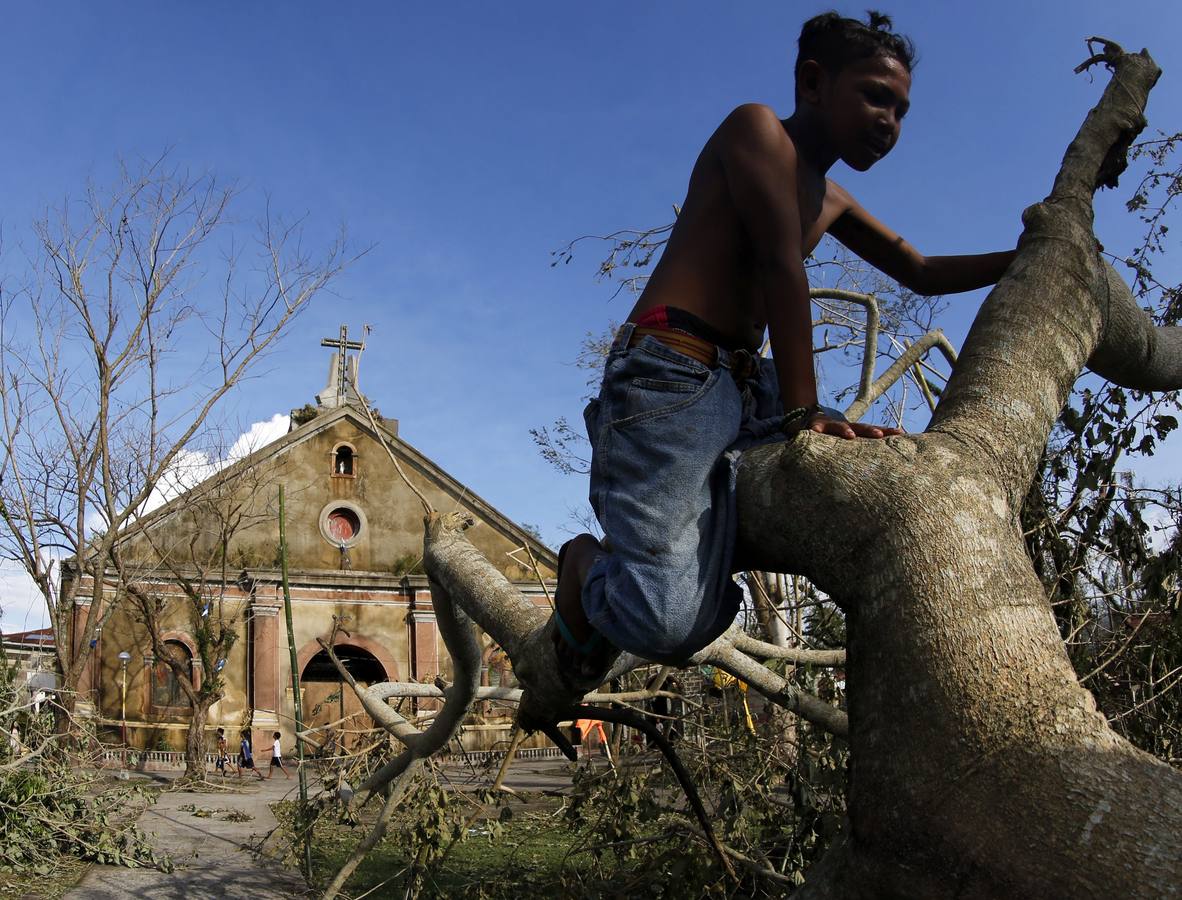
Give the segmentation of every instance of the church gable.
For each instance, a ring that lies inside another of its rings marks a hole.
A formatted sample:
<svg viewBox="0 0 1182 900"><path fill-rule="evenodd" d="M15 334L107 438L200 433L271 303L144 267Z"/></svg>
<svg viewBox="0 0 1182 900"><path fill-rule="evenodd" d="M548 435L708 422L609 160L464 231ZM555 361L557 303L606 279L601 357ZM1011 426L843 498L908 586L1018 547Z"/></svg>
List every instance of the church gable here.
<svg viewBox="0 0 1182 900"><path fill-rule="evenodd" d="M424 509L415 493L403 479L404 475L437 511L467 510L477 523L471 534L474 543L512 580L526 580L535 577L521 548L526 545L546 577L553 577L556 562L552 552L408 444L383 429L380 440L364 413L348 405L312 421L290 435L294 444L282 454L287 494L287 535L292 564L309 569L344 569L406 573L421 571ZM392 464L386 445L396 457L402 474Z"/></svg>
<svg viewBox="0 0 1182 900"><path fill-rule="evenodd" d="M149 514L122 535L120 550L124 573L141 594L160 604L154 625L136 604L117 605L95 647L95 665L78 688L108 725L115 718L132 744L183 743L187 710L171 704L169 667L154 658L148 628L158 628L163 643L187 648L195 685L211 671L220 673L225 694L211 708L207 727L245 728L267 742L295 716L290 645L297 649L295 676L315 739L340 747L366 725L319 642L332 639L344 664L363 682L408 678L426 682L449 675L451 664L437 628L430 589L421 569L424 512L419 493L439 512L465 511L472 516L471 541L541 610L551 607L556 555L398 436L396 421L370 418L368 400L358 391L356 358L341 359L353 346L342 327L328 380L317 401L294 414L288 434L229 466ZM510 725L484 725L467 735L468 744L482 748L507 737ZM281 579L279 548L279 488L283 485L288 578ZM231 628L236 637L215 651L205 652L213 623ZM286 595L291 597L290 639L283 613ZM120 674L120 689L112 690L112 672Z"/></svg>
<svg viewBox="0 0 1182 900"><path fill-rule="evenodd" d="M534 563L544 579L556 576L556 559L553 552L396 435L397 423L378 419L375 432L350 374L357 370L339 366L335 353L328 385L317 400L337 389L337 400L282 437L197 486L147 517L128 541L142 560L163 553L199 555L206 560L217 556L221 524L232 519L238 523L225 549L229 565L240 569L272 569L278 565L278 487L285 485L289 568L310 571L337 570L405 575L421 573L424 510L403 475L436 511L467 510L477 525L469 532L473 542L510 580L535 581ZM330 376L345 377L344 388ZM392 452L403 474L390 462Z"/></svg>

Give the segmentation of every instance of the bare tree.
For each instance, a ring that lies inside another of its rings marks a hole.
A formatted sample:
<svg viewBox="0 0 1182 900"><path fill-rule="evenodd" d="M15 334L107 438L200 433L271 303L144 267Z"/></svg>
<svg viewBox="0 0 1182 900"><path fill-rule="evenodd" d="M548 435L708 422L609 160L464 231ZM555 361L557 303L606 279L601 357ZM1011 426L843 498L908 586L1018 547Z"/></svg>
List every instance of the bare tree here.
<svg viewBox="0 0 1182 900"><path fill-rule="evenodd" d="M273 524L277 513L264 498L274 494L274 480L266 478L249 457L231 469L213 476L185 495L181 506L171 505L148 516L123 533L114 549L132 617L145 627L156 664L168 667L190 710L185 753L185 778L200 779L205 775L205 728L210 708L224 696L225 684L222 673L230 652L240 636L253 584L233 551L233 543L252 528ZM169 631L179 628L191 635L196 646L196 659L179 652L166 640ZM183 517L184 526L160 527L174 517Z"/></svg>
<svg viewBox="0 0 1182 900"><path fill-rule="evenodd" d="M27 282L4 294L0 318L0 441L5 455L0 462L0 552L24 566L43 595L50 613L62 683L58 728L66 731L102 625L125 598L129 579L118 550L118 535L132 522L212 417L221 400L253 371L308 305L348 265L343 233L317 257L303 246L301 222L284 223L265 211L252 244L235 241L230 212L239 192L206 174L193 176L160 159L134 167L122 166L117 185L107 192L91 185L82 201L66 201L34 224Z"/></svg>
<svg viewBox="0 0 1182 900"><path fill-rule="evenodd" d="M851 760L847 827L798 891L804 898L961 897L1027 896L1088 898L1177 896L1182 879L1182 774L1129 743L1112 729L1073 670L1047 596L1028 554L1019 515L1057 417L1084 366L1118 384L1148 392L1182 388L1182 330L1156 326L1097 249L1091 197L1098 187L1115 185L1159 70L1150 58L1096 39L1102 48L1079 70L1104 63L1114 78L1067 151L1050 197L1028 209L1017 259L984 303L926 431L880 441L844 442L805 432L785 444L761 447L746 454L739 479L740 561L752 568L803 575L840 605L847 619L847 714L792 687L761 662L805 653L757 641L734 628L689 661L715 664L821 728L849 736ZM555 676L544 614L530 605L463 537L461 523L429 515L424 559L438 607L462 624L469 617L506 650L522 683L520 719L534 726L556 721L575 707ZM365 785L376 792L441 744L380 711L381 685L360 692L377 719L409 748ZM444 690L446 720L453 723L478 693L471 672L458 665L456 684ZM458 659L472 642L440 628ZM637 662L626 657L617 672Z"/></svg>

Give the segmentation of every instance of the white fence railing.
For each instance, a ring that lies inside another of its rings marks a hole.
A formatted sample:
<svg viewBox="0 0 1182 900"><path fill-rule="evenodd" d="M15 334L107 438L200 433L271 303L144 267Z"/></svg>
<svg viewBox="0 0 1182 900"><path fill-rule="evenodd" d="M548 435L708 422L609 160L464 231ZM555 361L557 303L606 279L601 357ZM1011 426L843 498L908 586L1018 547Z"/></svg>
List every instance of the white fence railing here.
<svg viewBox="0 0 1182 900"><path fill-rule="evenodd" d="M449 751L448 756L454 760L467 760L473 762L483 763L492 759L500 761L505 755L506 750L480 750L467 752ZM535 748L519 748L515 755L515 759L524 760L538 760L563 758L562 752L555 746Z"/></svg>
<svg viewBox="0 0 1182 900"><path fill-rule="evenodd" d="M135 750L130 747L106 747L99 756L104 764L117 765L123 769L184 769L184 750ZM470 750L462 752L449 749L443 756L472 763L487 763L489 759L505 759L505 750ZM564 754L556 747L519 747L516 759L562 759ZM218 761L215 753L207 753L203 757L209 767Z"/></svg>
<svg viewBox="0 0 1182 900"><path fill-rule="evenodd" d="M150 768L154 769L175 768L183 768L185 764L185 753L181 751L139 750L131 748L108 748L101 751L100 758L103 763L117 764L124 768ZM208 752L203 755L206 764L212 766L216 761L216 754Z"/></svg>
<svg viewBox="0 0 1182 900"><path fill-rule="evenodd" d="M101 763L132 769L158 769L185 768L185 753L181 751L139 750L128 748L105 748L100 755ZM456 761L463 760L476 763L487 763L490 759L499 761L505 756L505 750L474 750L465 752L451 751L445 755ZM563 758L557 747L518 748L515 758L519 760L545 760ZM216 754L208 752L203 755L206 765L212 767L216 761Z"/></svg>

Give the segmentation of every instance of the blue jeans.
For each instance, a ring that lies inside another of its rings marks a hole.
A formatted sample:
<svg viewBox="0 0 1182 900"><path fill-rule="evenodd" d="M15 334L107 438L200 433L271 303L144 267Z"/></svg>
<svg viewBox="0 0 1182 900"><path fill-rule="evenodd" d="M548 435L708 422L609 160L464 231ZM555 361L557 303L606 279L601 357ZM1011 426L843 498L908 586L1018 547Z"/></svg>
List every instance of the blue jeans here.
<svg viewBox="0 0 1182 900"><path fill-rule="evenodd" d="M680 663L716 638L733 622L743 594L731 577L736 537L735 487L739 454L751 446L781 438L782 409L772 361L761 358L757 374L740 382L728 370L730 355L720 350L720 364L710 368L648 336L629 349L633 325L622 326L607 360L600 395L587 406L585 419L593 450L590 478L590 500L607 539L609 551L594 560L581 599L590 623L618 648L659 662Z"/></svg>

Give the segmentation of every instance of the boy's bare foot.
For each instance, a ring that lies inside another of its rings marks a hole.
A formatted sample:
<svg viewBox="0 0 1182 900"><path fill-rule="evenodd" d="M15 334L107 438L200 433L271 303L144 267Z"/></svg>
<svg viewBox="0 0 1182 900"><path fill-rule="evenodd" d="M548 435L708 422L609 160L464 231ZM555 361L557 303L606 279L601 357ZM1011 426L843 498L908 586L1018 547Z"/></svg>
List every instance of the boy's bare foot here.
<svg viewBox="0 0 1182 900"><path fill-rule="evenodd" d="M580 534L562 546L559 556L558 586L556 592L556 607L560 617L577 644L585 644L596 632L587 619L581 600L582 591L588 572L596 557L604 551L602 545L591 534Z"/></svg>
<svg viewBox="0 0 1182 900"><path fill-rule="evenodd" d="M560 550L558 580L556 595L553 638L560 676L565 685L573 691L585 691L597 687L607 673L619 652L589 622L582 605L582 591L589 571L597 556L604 552L604 546L590 534L582 534L567 542Z"/></svg>

